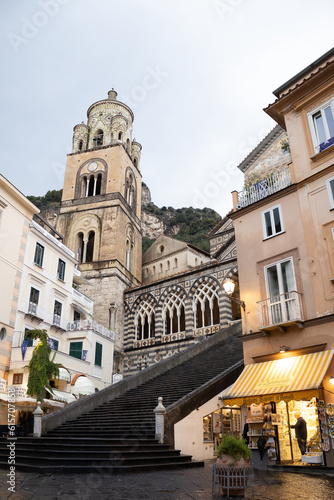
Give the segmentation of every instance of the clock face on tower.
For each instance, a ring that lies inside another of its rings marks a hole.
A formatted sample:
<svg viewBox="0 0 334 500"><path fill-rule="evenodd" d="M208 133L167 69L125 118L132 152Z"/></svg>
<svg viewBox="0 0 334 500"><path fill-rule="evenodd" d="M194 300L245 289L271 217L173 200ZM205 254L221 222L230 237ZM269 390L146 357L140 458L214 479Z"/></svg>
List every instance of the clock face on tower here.
<svg viewBox="0 0 334 500"><path fill-rule="evenodd" d="M87 168L88 168L89 171L95 171L97 167L98 166L96 162L93 162L89 164Z"/></svg>

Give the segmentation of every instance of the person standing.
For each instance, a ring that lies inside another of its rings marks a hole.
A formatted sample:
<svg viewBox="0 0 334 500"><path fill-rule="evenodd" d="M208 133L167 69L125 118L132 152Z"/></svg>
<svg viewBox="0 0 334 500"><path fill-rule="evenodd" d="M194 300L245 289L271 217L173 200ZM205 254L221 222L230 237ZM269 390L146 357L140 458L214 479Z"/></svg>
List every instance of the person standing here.
<svg viewBox="0 0 334 500"><path fill-rule="evenodd" d="M301 415L299 411L295 411L295 417L297 421L295 425L290 425L292 426L290 427L295 429L295 433L300 450L302 455L304 455L306 451L307 431L307 424L306 422Z"/></svg>

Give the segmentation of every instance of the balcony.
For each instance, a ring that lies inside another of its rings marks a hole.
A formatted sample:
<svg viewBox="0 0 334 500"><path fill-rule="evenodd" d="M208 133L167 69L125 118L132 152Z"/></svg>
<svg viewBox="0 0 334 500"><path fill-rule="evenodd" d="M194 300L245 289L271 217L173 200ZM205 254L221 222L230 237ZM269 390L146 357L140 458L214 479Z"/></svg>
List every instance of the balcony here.
<svg viewBox="0 0 334 500"><path fill-rule="evenodd" d="M73 331L84 331L91 330L104 336L114 341L114 336L115 338L114 332L96 322L92 320L81 320L79 321L75 321L67 324L67 330L68 332Z"/></svg>
<svg viewBox="0 0 334 500"><path fill-rule="evenodd" d="M37 304L33 302L29 302L28 309L26 316L30 316L33 320L35 320L40 323L43 321L43 316L41 308Z"/></svg>
<svg viewBox="0 0 334 500"><path fill-rule="evenodd" d="M291 179L290 177L289 168L280 171L272 174L264 179L238 193L238 203L237 208L240 209L246 207L275 193L291 185Z"/></svg>
<svg viewBox="0 0 334 500"><path fill-rule="evenodd" d="M257 302L258 325L260 330L270 330L279 327L282 329L289 325L294 324L300 326L304 319L303 314L301 298L301 293L294 291L280 295L271 297L265 300Z"/></svg>

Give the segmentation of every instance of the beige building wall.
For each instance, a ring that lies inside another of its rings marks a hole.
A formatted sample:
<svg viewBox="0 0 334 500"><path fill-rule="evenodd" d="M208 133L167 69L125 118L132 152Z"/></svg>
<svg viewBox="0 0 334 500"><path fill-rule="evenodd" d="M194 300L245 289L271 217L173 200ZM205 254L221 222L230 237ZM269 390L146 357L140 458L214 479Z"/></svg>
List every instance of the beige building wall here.
<svg viewBox="0 0 334 500"><path fill-rule="evenodd" d="M21 282L24 256L26 247L30 221L32 220L33 214L38 212L38 209L4 177L0 174L0 265L1 287L0 316L0 378L8 380L10 357L12 343L16 316L18 305L18 299Z"/></svg>
<svg viewBox="0 0 334 500"><path fill-rule="evenodd" d="M148 249L143 256L142 277L143 283L158 280L182 272L210 261L211 259L209 254L186 243L161 234Z"/></svg>

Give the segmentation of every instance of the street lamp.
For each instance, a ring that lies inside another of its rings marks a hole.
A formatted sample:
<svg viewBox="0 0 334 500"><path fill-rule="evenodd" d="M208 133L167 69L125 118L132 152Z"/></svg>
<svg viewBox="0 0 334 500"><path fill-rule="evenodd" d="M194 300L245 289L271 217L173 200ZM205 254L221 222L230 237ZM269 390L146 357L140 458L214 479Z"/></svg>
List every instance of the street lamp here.
<svg viewBox="0 0 334 500"><path fill-rule="evenodd" d="M243 309L245 312L245 302L239 299L232 296L233 293L235 288L235 283L230 279L228 279L223 282L223 286L225 293L227 293L230 297L230 299L240 305Z"/></svg>

